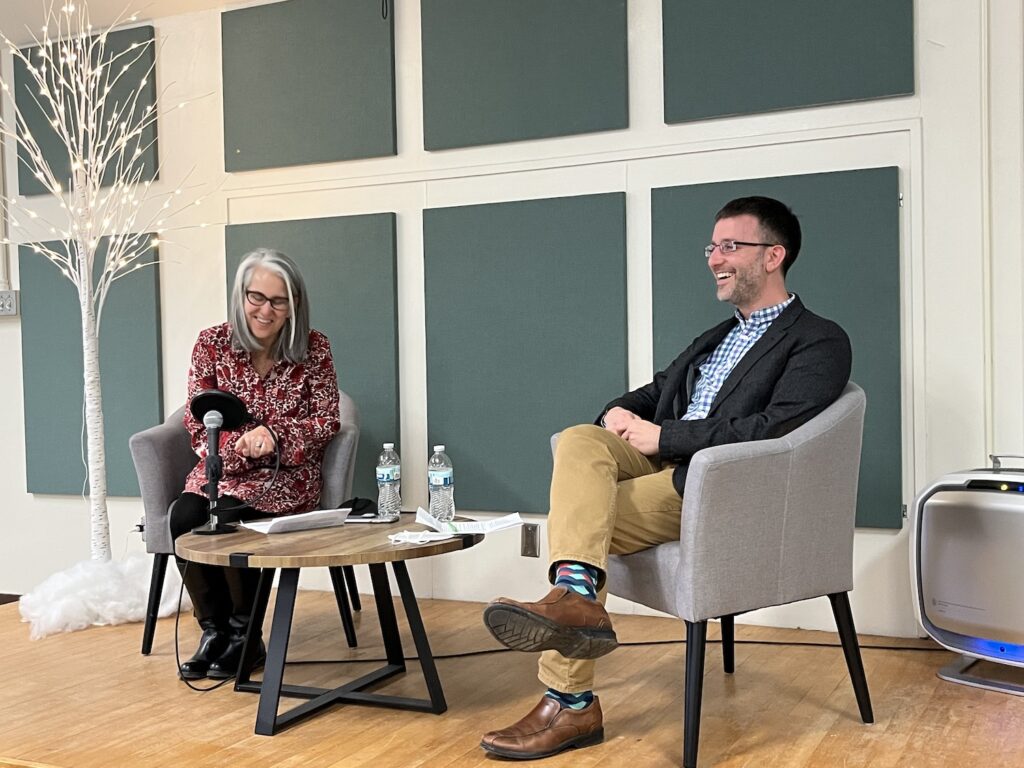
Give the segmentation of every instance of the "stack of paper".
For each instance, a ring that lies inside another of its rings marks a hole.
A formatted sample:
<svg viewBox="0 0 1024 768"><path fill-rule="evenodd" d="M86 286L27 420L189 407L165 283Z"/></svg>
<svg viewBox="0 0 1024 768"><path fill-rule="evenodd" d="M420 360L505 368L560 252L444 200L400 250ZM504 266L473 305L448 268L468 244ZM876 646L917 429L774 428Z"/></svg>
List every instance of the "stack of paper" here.
<svg viewBox="0 0 1024 768"><path fill-rule="evenodd" d="M351 508L329 510L317 510L311 512L240 523L244 527L261 533L270 534L330 527L343 525Z"/></svg>

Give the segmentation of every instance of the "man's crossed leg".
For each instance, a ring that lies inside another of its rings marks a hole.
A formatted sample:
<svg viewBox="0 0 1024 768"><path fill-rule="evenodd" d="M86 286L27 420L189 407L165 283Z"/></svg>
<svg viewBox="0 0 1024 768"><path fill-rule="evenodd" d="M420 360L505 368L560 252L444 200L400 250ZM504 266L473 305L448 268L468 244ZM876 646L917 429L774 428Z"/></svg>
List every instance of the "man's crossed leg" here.
<svg viewBox="0 0 1024 768"><path fill-rule="evenodd" d="M599 743L603 738L603 718L599 698L593 694L595 659L614 650L618 640L603 604L606 596L605 578L608 554L628 554L679 538L681 500L672 483L673 466L644 455L611 431L592 425L581 425L564 431L557 445L551 487L551 509L548 522L551 592L534 604L499 598L486 607L483 619L495 638L514 650L541 652L538 677L548 690L530 713L512 726L485 734L480 745L489 752L512 759L533 759L553 755L566 749Z"/></svg>

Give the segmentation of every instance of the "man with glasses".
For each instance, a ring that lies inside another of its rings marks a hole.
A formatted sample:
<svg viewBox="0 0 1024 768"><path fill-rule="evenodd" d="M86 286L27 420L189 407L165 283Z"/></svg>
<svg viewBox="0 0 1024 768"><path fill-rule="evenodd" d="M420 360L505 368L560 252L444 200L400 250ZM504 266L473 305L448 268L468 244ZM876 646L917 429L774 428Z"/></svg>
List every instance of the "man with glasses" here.
<svg viewBox="0 0 1024 768"><path fill-rule="evenodd" d="M680 537L681 502L689 461L697 451L711 446L780 437L808 421L837 399L850 377L851 351L848 336L838 325L811 312L785 286L785 276L800 252L801 232L797 217L780 201L763 197L745 197L728 202L716 215L712 239L704 251L719 300L734 305L733 316L702 334L649 384L609 402L593 425L575 426L562 432L555 455L548 526L552 590L538 602L526 603L500 597L485 608L484 621L497 640L518 651L541 651L538 679L549 688L531 712L511 727L485 734L480 745L487 751L511 759L534 759L603 741L603 719L599 699L592 693L595 659L617 647L616 635L604 606L607 555L637 552Z"/></svg>

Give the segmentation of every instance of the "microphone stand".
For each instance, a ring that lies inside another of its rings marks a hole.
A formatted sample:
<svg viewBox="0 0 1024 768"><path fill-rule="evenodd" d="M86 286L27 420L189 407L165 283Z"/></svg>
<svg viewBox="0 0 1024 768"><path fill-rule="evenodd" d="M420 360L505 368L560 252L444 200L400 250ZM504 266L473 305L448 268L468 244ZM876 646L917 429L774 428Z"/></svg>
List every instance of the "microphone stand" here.
<svg viewBox="0 0 1024 768"><path fill-rule="evenodd" d="M223 415L218 410L209 410L203 417L203 422L208 434L208 450L205 462L205 468L207 480L206 488L209 501L209 521L205 524L193 529L192 533L200 535L215 535L235 532L238 527L232 524L220 523L217 515L218 501L218 488L222 473L223 466L221 457L219 453L219 433L224 421Z"/></svg>

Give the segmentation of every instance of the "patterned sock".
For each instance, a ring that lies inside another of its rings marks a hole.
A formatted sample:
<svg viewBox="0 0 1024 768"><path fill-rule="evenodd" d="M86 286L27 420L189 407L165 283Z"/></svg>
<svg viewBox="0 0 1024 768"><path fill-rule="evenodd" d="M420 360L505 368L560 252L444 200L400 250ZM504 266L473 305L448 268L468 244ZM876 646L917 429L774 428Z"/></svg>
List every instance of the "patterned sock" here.
<svg viewBox="0 0 1024 768"><path fill-rule="evenodd" d="M596 586L599 576L599 570L585 564L573 562L561 562L556 565L556 575L555 586L561 585L573 590L587 599L596 600L597 596L597 590Z"/></svg>
<svg viewBox="0 0 1024 768"><path fill-rule="evenodd" d="M586 691L578 693L566 693L550 688L546 691L545 695L559 703L564 708L570 708L576 710L582 710L591 704L594 699L593 691Z"/></svg>

